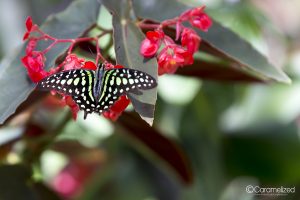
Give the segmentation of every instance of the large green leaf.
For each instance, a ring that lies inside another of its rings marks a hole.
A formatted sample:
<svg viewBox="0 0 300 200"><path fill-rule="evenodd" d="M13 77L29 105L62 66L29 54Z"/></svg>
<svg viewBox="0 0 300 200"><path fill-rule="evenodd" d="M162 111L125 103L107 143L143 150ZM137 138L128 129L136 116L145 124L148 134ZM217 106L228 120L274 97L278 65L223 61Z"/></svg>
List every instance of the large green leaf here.
<svg viewBox="0 0 300 200"><path fill-rule="evenodd" d="M206 47L204 50L215 55L222 57L235 64L240 70L253 75L263 80L272 80L290 83L291 81L287 75L279 69L271 65L265 57L256 50L246 41L241 38L236 34L215 21L214 21L212 26L207 33L196 30L203 39ZM154 0L150 1L134 0L133 3L134 10L138 17L160 21L178 16L181 13L190 8L176 0L164 0L166 1Z"/></svg>
<svg viewBox="0 0 300 200"><path fill-rule="evenodd" d="M144 38L144 35L141 31L131 19L130 17L131 9L129 1L125 0L112 0L114 1L103 0L104 5L112 12L113 16L114 42L116 54L117 63L129 68L136 69L147 73L157 79L157 64L156 59L146 59L142 56L139 51L141 42ZM129 96L135 109L145 121L152 125L154 114L155 104L157 96L157 90L155 87L154 89L143 91L143 95L135 95L131 94Z"/></svg>
<svg viewBox="0 0 300 200"><path fill-rule="evenodd" d="M0 102L0 123L3 123L29 95L34 90L34 84L29 80L25 68L21 65L20 59L24 54L24 47L12 60L11 56L1 63L0 74ZM41 28L47 33L58 38L76 38L80 36L95 23L96 23L99 12L100 5L97 0L77 0L72 3L65 11L49 17ZM56 47L47 54L46 68L53 66L57 58L64 52L65 52L68 46L67 43Z"/></svg>

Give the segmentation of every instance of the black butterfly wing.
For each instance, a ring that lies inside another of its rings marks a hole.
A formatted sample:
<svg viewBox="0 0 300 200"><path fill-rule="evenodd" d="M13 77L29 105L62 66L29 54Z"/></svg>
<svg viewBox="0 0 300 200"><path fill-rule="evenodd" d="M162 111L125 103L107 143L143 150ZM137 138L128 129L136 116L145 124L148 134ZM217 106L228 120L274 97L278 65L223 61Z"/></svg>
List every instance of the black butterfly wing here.
<svg viewBox="0 0 300 200"><path fill-rule="evenodd" d="M70 70L57 73L49 76L43 79L37 84L37 88L43 90L48 90L48 91L52 90L71 96L80 95L81 91L87 89L93 80L94 74L87 70L78 69L74 69L76 70Z"/></svg>
<svg viewBox="0 0 300 200"><path fill-rule="evenodd" d="M57 73L47 77L42 80L37 84L37 88L43 90L53 90L72 97L81 110L85 112L85 119L87 114L93 112L96 106L95 101L93 94L93 89L95 72L91 70L74 69L76 70L70 70Z"/></svg>
<svg viewBox="0 0 300 200"><path fill-rule="evenodd" d="M105 71L102 82L101 93L96 110L94 111L101 113L106 110L107 110L117 101L120 96L131 92L138 95L140 95L143 93L139 90L146 90L151 89L157 86L157 82L153 77L146 73L136 70L125 68L120 69L113 69Z"/></svg>
<svg viewBox="0 0 300 200"><path fill-rule="evenodd" d="M111 81L111 85L115 85L119 90L117 91L121 94L138 91L139 90L146 90L151 89L157 86L157 82L156 81L153 77L146 73L138 70L131 69L125 68L121 68L123 69L113 69L111 74L114 81Z"/></svg>

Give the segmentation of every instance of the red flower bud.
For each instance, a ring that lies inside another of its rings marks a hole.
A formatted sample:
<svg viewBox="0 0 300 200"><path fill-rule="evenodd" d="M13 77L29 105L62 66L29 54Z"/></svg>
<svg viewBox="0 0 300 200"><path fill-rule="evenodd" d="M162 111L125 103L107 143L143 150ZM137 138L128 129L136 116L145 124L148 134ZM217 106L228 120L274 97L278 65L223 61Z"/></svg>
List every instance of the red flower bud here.
<svg viewBox="0 0 300 200"><path fill-rule="evenodd" d="M25 22L27 31L31 31L31 29L33 25L32 19L31 16L28 16Z"/></svg>
<svg viewBox="0 0 300 200"><path fill-rule="evenodd" d="M203 6L194 9L190 11L189 16L189 20L192 25L198 28L203 31L207 31L210 27L212 25L212 21L209 16L205 13L204 12L205 6Z"/></svg>
<svg viewBox="0 0 300 200"><path fill-rule="evenodd" d="M190 22L193 26L198 28L203 31L207 31L210 27L212 25L212 21L209 16L206 13L202 12L198 11L200 10L195 10L195 12L191 12Z"/></svg>

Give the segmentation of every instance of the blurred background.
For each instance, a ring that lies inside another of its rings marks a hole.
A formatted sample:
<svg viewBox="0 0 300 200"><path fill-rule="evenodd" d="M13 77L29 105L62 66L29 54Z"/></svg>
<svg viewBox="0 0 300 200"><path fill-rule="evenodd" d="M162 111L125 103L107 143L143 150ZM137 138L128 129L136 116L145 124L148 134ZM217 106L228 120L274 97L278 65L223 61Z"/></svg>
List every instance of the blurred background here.
<svg viewBox="0 0 300 200"><path fill-rule="evenodd" d="M33 172L32 179L40 184L26 183L34 185L42 199L113 199L170 200L189 199L222 200L239 199L243 200L258 199L300 199L300 142L299 138L300 108L300 0L210 0L196 1L188 0L183 3L195 6L205 4L209 15L238 34L253 45L257 50L266 56L273 65L284 70L294 82L289 85L274 83L268 84L245 82L221 82L174 75L160 77L154 125L157 132L179 147L178 154L185 154L184 163L191 169L187 179L182 181L175 171L162 160L156 157L130 134L121 125L94 114L84 121L81 112L76 121L72 120L68 109L57 106L56 101L49 97L39 103L38 108L32 116L33 105L28 111L21 113L12 120L0 127L0 189L29 194L22 199L34 199L20 182L20 177L26 176L26 168L20 167L18 163L25 163ZM41 24L48 15L64 10L69 4L71 0L0 0L0 56L2 63L22 45L22 38L25 28L23 23L29 14L37 24ZM247 193L245 189L247 185L266 187L296 187L295 193L284 196L269 195L261 196ZM30 114L30 123L21 124ZM8 169L7 165L14 165L15 169ZM109 13L101 14L109 19ZM15 186L9 189L7 185Z"/></svg>

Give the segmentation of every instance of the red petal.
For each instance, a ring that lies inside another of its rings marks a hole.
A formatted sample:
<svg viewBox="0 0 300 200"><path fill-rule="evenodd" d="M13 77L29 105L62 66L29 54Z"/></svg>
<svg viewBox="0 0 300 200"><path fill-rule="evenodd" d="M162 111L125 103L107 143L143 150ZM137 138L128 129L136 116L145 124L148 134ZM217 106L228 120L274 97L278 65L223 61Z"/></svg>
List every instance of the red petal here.
<svg viewBox="0 0 300 200"><path fill-rule="evenodd" d="M115 64L114 69L117 69L124 68L124 66L120 65L116 65Z"/></svg>
<svg viewBox="0 0 300 200"><path fill-rule="evenodd" d="M83 67L83 69L94 70L98 69L97 68L97 67L94 62L90 61L89 61L85 62L85 63Z"/></svg>
<svg viewBox="0 0 300 200"><path fill-rule="evenodd" d="M26 28L28 32L29 30L29 33L33 25L31 16L28 16L25 23L26 24Z"/></svg>
<svg viewBox="0 0 300 200"><path fill-rule="evenodd" d="M160 33L156 31L148 31L146 34L147 39L148 39L153 42L157 42L160 38Z"/></svg>
<svg viewBox="0 0 300 200"><path fill-rule="evenodd" d="M24 42L27 38L28 40L28 38L30 34L31 33L27 32L23 35L23 40Z"/></svg>
<svg viewBox="0 0 300 200"><path fill-rule="evenodd" d="M153 42L147 38L142 41L140 49L140 53L145 57L151 57L155 55L159 47L159 46L158 42Z"/></svg>
<svg viewBox="0 0 300 200"><path fill-rule="evenodd" d="M36 72L28 70L28 75L33 82L36 83L40 81L44 78L48 76L48 73L43 71Z"/></svg>

